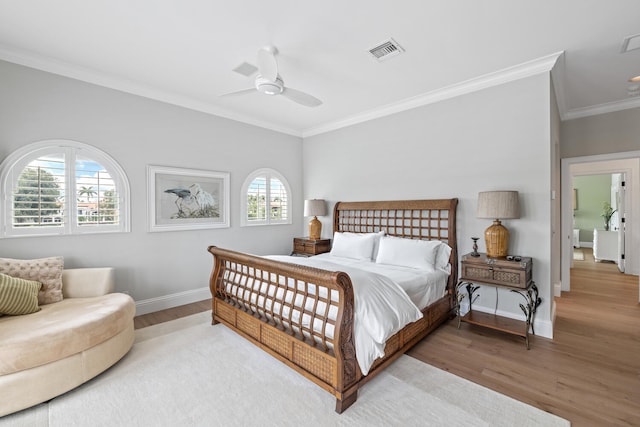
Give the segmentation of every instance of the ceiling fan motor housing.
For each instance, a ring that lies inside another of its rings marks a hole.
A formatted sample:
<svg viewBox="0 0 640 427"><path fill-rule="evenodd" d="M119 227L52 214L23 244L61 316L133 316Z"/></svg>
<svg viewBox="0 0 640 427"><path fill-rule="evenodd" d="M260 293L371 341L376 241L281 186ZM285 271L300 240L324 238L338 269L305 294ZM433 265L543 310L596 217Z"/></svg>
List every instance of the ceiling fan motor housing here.
<svg viewBox="0 0 640 427"><path fill-rule="evenodd" d="M278 76L275 81L272 81L263 77L260 75L256 77L255 84L256 89L260 92L267 95L277 95L282 93L284 88L283 80Z"/></svg>

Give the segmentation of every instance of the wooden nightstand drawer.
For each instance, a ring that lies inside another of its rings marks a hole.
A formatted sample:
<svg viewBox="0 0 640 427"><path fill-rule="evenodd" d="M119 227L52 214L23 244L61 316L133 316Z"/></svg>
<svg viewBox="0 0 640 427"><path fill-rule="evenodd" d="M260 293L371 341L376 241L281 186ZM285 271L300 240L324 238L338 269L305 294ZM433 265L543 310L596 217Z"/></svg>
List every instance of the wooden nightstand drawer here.
<svg viewBox="0 0 640 427"><path fill-rule="evenodd" d="M463 256L462 263L461 280L476 281L494 285L525 289L528 287L532 280L532 259L529 257L520 257L519 261L512 260L487 258L485 254L481 254L480 257L472 257L468 255Z"/></svg>
<svg viewBox="0 0 640 427"><path fill-rule="evenodd" d="M330 239L317 239L317 240L305 238L294 238L292 255L306 255L310 256L328 252L330 251Z"/></svg>

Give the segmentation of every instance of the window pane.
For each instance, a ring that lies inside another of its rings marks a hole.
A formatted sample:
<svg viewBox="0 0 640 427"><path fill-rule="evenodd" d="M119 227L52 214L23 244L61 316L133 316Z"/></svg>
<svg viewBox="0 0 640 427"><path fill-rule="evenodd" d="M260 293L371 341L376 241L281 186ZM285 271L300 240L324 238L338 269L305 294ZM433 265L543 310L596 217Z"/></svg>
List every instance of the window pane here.
<svg viewBox="0 0 640 427"><path fill-rule="evenodd" d="M266 203L267 199L267 180L266 176L261 176L254 179L249 186L247 193L247 219L250 221L262 221L266 220L266 214L267 208Z"/></svg>
<svg viewBox="0 0 640 427"><path fill-rule="evenodd" d="M77 157L75 168L77 206L77 222L79 226L88 225L119 224L119 208L118 203L119 199L114 181L102 165L94 161Z"/></svg>
<svg viewBox="0 0 640 427"><path fill-rule="evenodd" d="M44 156L31 162L22 171L19 176L18 181L13 193L13 227L49 226L58 227L62 226L64 219L64 190L65 186L64 161L64 155L58 155Z"/></svg>
<svg viewBox="0 0 640 427"><path fill-rule="evenodd" d="M270 218L274 220L286 220L288 216L287 207L287 195L286 188L280 180L276 178L271 178L270 183Z"/></svg>

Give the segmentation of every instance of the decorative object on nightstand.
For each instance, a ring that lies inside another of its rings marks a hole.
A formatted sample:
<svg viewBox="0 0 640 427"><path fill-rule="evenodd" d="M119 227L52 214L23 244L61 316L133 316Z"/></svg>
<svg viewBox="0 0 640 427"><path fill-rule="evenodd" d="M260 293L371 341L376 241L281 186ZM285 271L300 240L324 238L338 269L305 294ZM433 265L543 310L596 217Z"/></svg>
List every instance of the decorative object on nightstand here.
<svg viewBox="0 0 640 427"><path fill-rule="evenodd" d="M297 238L294 238L292 255L312 256L331 251L331 243L330 239L314 239L308 238L301 237Z"/></svg>
<svg viewBox="0 0 640 427"><path fill-rule="evenodd" d="M477 240L478 242L479 238L477 237L471 237L471 239L473 242L473 250L470 254L470 256L475 257L479 257L480 255L477 250L478 250Z"/></svg>
<svg viewBox="0 0 640 427"><path fill-rule="evenodd" d="M458 329L461 322L477 325L524 337L526 348L529 349L529 333L535 335L534 324L536 310L543 301L539 296L537 287L532 279L532 258L521 256L509 256L504 259L491 258L481 253L479 257L475 257L470 254L463 255L461 261L461 277L456 287L457 299ZM472 305L476 298L474 294L480 287L476 283L505 288L522 296L524 300L519 306L525 316L525 321L518 320L483 312L473 311ZM464 316L460 316L460 304L466 297L469 301L469 310ZM466 294L460 291L462 286L466 289Z"/></svg>
<svg viewBox="0 0 640 427"><path fill-rule="evenodd" d="M508 253L509 233L508 229L502 225L500 219L515 219L520 218L520 211L519 200L517 191L490 191L486 192L480 192L478 195L477 218L490 218L494 219L493 224L485 230L485 237L487 256L491 258L505 257Z"/></svg>
<svg viewBox="0 0 640 427"><path fill-rule="evenodd" d="M327 215L327 210L325 201L321 199L313 199L309 200L305 200L304 209L304 217L313 216L313 217L309 223L309 239L316 240L320 239L321 234L322 224L317 218L317 216L323 216Z"/></svg>

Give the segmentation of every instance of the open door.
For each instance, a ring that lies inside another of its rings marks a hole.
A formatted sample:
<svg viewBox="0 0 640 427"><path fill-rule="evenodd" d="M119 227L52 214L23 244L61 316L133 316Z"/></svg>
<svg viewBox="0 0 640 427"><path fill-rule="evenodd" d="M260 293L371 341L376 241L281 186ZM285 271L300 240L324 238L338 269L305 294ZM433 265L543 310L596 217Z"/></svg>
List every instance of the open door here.
<svg viewBox="0 0 640 427"><path fill-rule="evenodd" d="M616 200L618 220L618 241L619 247L618 252L619 256L618 263L618 267L621 272L625 273L625 237L626 225L625 192L626 188L625 183L625 174L621 172L617 183L616 196Z"/></svg>

